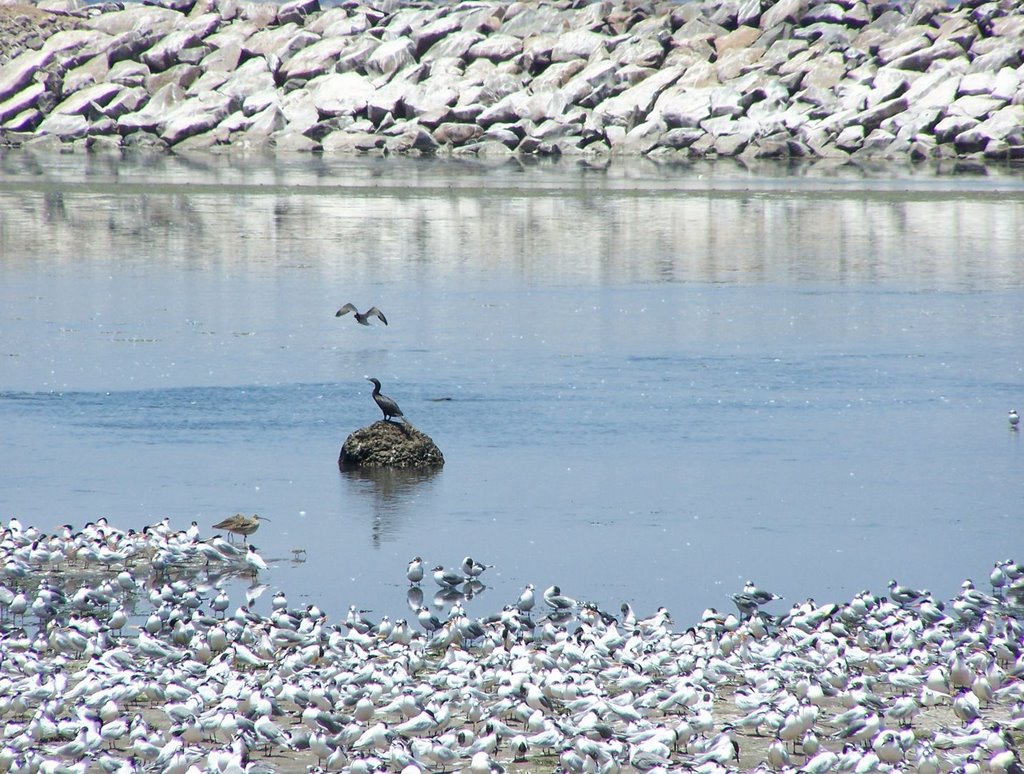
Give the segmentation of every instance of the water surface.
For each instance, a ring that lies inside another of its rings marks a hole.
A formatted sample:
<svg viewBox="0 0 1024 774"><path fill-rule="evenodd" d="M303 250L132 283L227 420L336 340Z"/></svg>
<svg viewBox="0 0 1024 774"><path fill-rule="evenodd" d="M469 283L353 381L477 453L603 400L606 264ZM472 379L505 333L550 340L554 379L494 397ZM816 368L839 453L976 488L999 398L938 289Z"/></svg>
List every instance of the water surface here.
<svg viewBox="0 0 1024 774"><path fill-rule="evenodd" d="M670 168L642 162L486 165L402 160L37 156L21 151L0 156L0 515L49 530L106 515L116 525L140 527L168 516L174 525L208 527L236 510L270 517L253 539L274 566L260 581L339 616L353 603L393 617L407 614L404 566L414 554L453 568L467 554L493 566L470 612L491 613L532 582L615 609L625 600L644 611L665 604L685 626L706 607L732 608L728 596L749 578L787 598L844 601L865 586L881 592L891 577L951 597L967 575L984 582L994 560L1020 555L1022 450L1004 415L1020 401L1024 362L1024 181L1019 170L803 166L745 168L731 161ZM377 376L414 425L435 439L448 462L438 475L365 475L339 473L336 458L346 434L379 418L365 375ZM363 327L333 313L345 301L382 307L391 325Z"/></svg>

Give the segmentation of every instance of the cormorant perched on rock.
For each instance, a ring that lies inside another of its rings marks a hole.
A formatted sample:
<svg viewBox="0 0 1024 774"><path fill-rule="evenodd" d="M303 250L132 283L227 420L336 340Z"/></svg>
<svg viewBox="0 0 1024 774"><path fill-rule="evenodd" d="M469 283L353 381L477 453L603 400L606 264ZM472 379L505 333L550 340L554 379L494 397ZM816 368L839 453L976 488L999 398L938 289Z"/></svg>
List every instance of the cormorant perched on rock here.
<svg viewBox="0 0 1024 774"><path fill-rule="evenodd" d="M388 324L387 320L383 313L374 305L364 313L360 313L353 303L347 303L336 312L336 317L343 316L349 312L353 312L356 320L359 324L369 326L369 317L376 316L386 325Z"/></svg>
<svg viewBox="0 0 1024 774"><path fill-rule="evenodd" d="M375 378L368 377L366 378L375 385L371 395L383 414L384 420L387 421L392 417L404 417L403 413L395 401L380 393L381 385L380 381Z"/></svg>

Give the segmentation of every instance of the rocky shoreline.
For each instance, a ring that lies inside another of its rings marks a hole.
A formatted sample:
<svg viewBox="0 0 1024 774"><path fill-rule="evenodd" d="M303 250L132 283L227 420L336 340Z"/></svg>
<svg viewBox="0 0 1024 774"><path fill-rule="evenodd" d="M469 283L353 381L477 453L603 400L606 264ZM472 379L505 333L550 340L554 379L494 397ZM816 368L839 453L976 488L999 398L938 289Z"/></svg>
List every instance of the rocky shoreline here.
<svg viewBox="0 0 1024 774"><path fill-rule="evenodd" d="M695 0L691 2L471 1L458 4L352 0L328 7L317 0L294 0L283 5L235 0L166 0L146 5L111 2L86 6L78 0L45 0L36 6L0 5L0 146L308 151L334 153L647 155L653 158L704 156L784 157L1023 158L1024 149L1024 15L1021 2L969 0L956 4L883 0Z"/></svg>

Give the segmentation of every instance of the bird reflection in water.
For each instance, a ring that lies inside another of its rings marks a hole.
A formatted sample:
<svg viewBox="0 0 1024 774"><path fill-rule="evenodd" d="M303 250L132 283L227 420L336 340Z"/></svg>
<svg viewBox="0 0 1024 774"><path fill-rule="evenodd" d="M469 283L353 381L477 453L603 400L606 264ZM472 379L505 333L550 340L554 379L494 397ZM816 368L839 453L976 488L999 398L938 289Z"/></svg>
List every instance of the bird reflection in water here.
<svg viewBox="0 0 1024 774"><path fill-rule="evenodd" d="M421 496L431 490L427 485L437 474L439 470L381 468L375 469L341 469L342 478L351 483L351 489L359 498L368 500L368 507L360 510L372 513L371 524L371 543L374 548L379 548L382 542L392 539L398 534L403 519L410 509L410 501L413 495Z"/></svg>

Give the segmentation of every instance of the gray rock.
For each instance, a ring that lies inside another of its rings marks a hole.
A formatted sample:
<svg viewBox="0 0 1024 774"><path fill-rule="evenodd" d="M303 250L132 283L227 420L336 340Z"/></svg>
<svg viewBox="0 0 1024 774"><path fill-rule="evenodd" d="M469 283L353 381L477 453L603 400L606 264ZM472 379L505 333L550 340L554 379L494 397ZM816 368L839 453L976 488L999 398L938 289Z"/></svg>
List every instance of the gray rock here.
<svg viewBox="0 0 1024 774"><path fill-rule="evenodd" d="M49 64L55 57L55 51L41 50L36 51L30 50L21 54L0 67L0 102L7 100L30 83L34 76Z"/></svg>
<svg viewBox="0 0 1024 774"><path fill-rule="evenodd" d="M877 128L864 138L861 148L854 154L858 156L881 157L896 155L909 149L909 142L901 152L893 134Z"/></svg>
<svg viewBox="0 0 1024 774"><path fill-rule="evenodd" d="M742 100L742 94L731 86L720 86L710 89L710 106L711 116L715 117L724 115L736 118L746 113Z"/></svg>
<svg viewBox="0 0 1024 774"><path fill-rule="evenodd" d="M949 41L935 43L932 45L892 59L888 63L890 67L901 70L918 71L928 71L936 61L954 59L964 55L964 50L956 43Z"/></svg>
<svg viewBox="0 0 1024 774"><path fill-rule="evenodd" d="M374 92L374 87L367 77L353 72L328 74L311 80L306 85L320 114L326 116L351 115L364 110Z"/></svg>
<svg viewBox="0 0 1024 774"><path fill-rule="evenodd" d="M199 63L204 73L215 72L232 72L239 66L242 50L240 42L232 42L213 50Z"/></svg>
<svg viewBox="0 0 1024 774"><path fill-rule="evenodd" d="M846 25L845 17L847 13L847 9L843 6L837 3L822 3L808 9L801 17L801 22L805 25L809 25L821 22L839 25Z"/></svg>
<svg viewBox="0 0 1024 774"><path fill-rule="evenodd" d="M991 94L995 81L996 73L989 71L967 73L960 79L957 91L957 96L976 96L980 95L987 96Z"/></svg>
<svg viewBox="0 0 1024 774"><path fill-rule="evenodd" d="M1020 41L1001 41L997 39L997 43L992 49L975 57L970 66L970 72L988 71L997 71L1004 67L1016 68L1021 65L1024 54L1024 47L1020 46ZM978 46L973 46L972 51L976 50Z"/></svg>
<svg viewBox="0 0 1024 774"><path fill-rule="evenodd" d="M472 46L484 39L484 36L477 32L467 30L448 35L442 38L435 43L419 57L421 62L429 62L433 60L450 57L465 58Z"/></svg>
<svg viewBox="0 0 1024 774"><path fill-rule="evenodd" d="M399 153L408 153L415 151L425 154L432 154L438 149L438 143L426 129L420 126L412 126L407 128L400 134L389 139L386 143L387 148L392 152Z"/></svg>
<svg viewBox="0 0 1024 774"><path fill-rule="evenodd" d="M25 113L35 106L46 91L45 86L39 82L34 82L13 95L7 100L0 103L0 125L16 117Z"/></svg>
<svg viewBox="0 0 1024 774"><path fill-rule="evenodd" d="M97 112L120 92L123 87L115 83L101 83L78 91L54 107L51 113L86 116L91 113Z"/></svg>
<svg viewBox="0 0 1024 774"><path fill-rule="evenodd" d="M482 143L491 142L498 143L509 149L513 149L517 147L521 140L520 136L509 129L504 127L495 126L491 126L484 133Z"/></svg>
<svg viewBox="0 0 1024 774"><path fill-rule="evenodd" d="M670 67L662 70L618 95L602 102L594 111L594 119L602 126L616 125L630 128L640 122L651 110L660 94L682 76L685 71L683 67Z"/></svg>
<svg viewBox="0 0 1024 774"><path fill-rule="evenodd" d="M64 141L68 141L83 138L87 136L90 124L88 119L84 115L61 113L50 113L38 126L35 130L37 135L54 135Z"/></svg>
<svg viewBox="0 0 1024 774"><path fill-rule="evenodd" d="M461 146L478 139L483 135L483 129L476 124L460 123L448 123L440 126L433 131L433 137L437 143L442 145Z"/></svg>
<svg viewBox="0 0 1024 774"><path fill-rule="evenodd" d="M522 53L523 49L523 42L520 38L509 35L498 34L489 36L471 46L466 55L469 60L484 58L494 62L502 62L510 60Z"/></svg>
<svg viewBox="0 0 1024 774"><path fill-rule="evenodd" d="M992 97L1009 101L1014 101L1015 96L1020 92L1021 85L1024 80L1021 73L1012 68L1004 67L997 72L990 94Z"/></svg>
<svg viewBox="0 0 1024 774"><path fill-rule="evenodd" d="M984 141L983 145L987 144L988 140L1008 141L1014 145L1018 145L1024 142L1024 105L1009 105L996 111L985 120L957 136L955 143L964 135L972 133Z"/></svg>
<svg viewBox="0 0 1024 774"><path fill-rule="evenodd" d="M143 62L154 72L163 71L178 61L182 50L197 45L201 39L190 30L177 30L159 39L158 43L144 52L142 56Z"/></svg>
<svg viewBox="0 0 1024 774"><path fill-rule="evenodd" d="M535 93L560 90L565 87L572 78L584 69L586 62L577 59L567 62L551 64L545 71L534 78L531 83L531 90Z"/></svg>
<svg viewBox="0 0 1024 774"><path fill-rule="evenodd" d="M715 71L719 81L723 82L733 79L749 69L757 62L764 53L764 48L756 47L732 50L724 54L715 64Z"/></svg>
<svg viewBox="0 0 1024 774"><path fill-rule="evenodd" d="M352 132L343 130L334 132L326 136L321 142L323 152L328 154L357 153L364 153L382 150L385 146L385 141L383 137L365 132Z"/></svg>
<svg viewBox="0 0 1024 774"><path fill-rule="evenodd" d="M62 85L62 93L66 96L80 89L108 79L110 68L105 55L93 56L85 62L65 73Z"/></svg>
<svg viewBox="0 0 1024 774"><path fill-rule="evenodd" d="M452 14L437 19L417 29L410 31L409 36L415 44L415 56L420 57L436 43L449 35L462 30L462 24L458 15Z"/></svg>
<svg viewBox="0 0 1024 774"><path fill-rule="evenodd" d="M762 13L760 19L760 29L768 30L784 22L796 22L800 20L807 9L807 0L779 0Z"/></svg>
<svg viewBox="0 0 1024 774"><path fill-rule="evenodd" d="M703 130L698 128L684 128L683 127L670 129L661 136L658 144L661 146L674 149L683 149L689 147L705 134Z"/></svg>
<svg viewBox="0 0 1024 774"><path fill-rule="evenodd" d="M880 125L883 120L906 110L909 104L906 97L902 96L868 107L856 117L855 121L865 127L868 131L872 131Z"/></svg>
<svg viewBox="0 0 1024 774"><path fill-rule="evenodd" d="M283 96L281 100L280 107L286 118L290 129L303 134L308 131L319 122L320 116L313 97L306 89L294 91Z"/></svg>
<svg viewBox="0 0 1024 774"><path fill-rule="evenodd" d="M666 58L666 46L660 39L643 37L645 38L633 38L615 47L611 54L612 60L622 65L631 65L648 68L659 68Z"/></svg>
<svg viewBox="0 0 1024 774"><path fill-rule="evenodd" d="M524 92L517 92L503 98L480 113L476 122L485 129L495 124L512 123L519 120L526 112L529 95Z"/></svg>
<svg viewBox="0 0 1024 774"><path fill-rule="evenodd" d="M1005 105L1005 100L995 98L988 96L965 96L957 99L949 106L948 111L949 115L961 115L981 119Z"/></svg>
<svg viewBox="0 0 1024 774"><path fill-rule="evenodd" d="M279 71L280 75L283 79L302 78L308 79L329 73L333 70L340 56L353 47L350 40L342 37L332 37L317 41L299 50L280 66Z"/></svg>
<svg viewBox="0 0 1024 774"><path fill-rule="evenodd" d="M927 49L933 42L920 27L914 27L902 31L878 50L877 58L882 63L887 63L893 60L921 50Z"/></svg>
<svg viewBox="0 0 1024 774"><path fill-rule="evenodd" d="M275 79L265 58L261 56L254 56L243 63L221 84L215 88L222 94L242 99L248 94L276 88Z"/></svg>
<svg viewBox="0 0 1024 774"><path fill-rule="evenodd" d="M619 67L611 59L601 59L589 63L566 83L561 92L568 104L577 104L600 87L609 85L614 81Z"/></svg>
<svg viewBox="0 0 1024 774"><path fill-rule="evenodd" d="M321 11L319 0L292 0L281 5L277 13L277 21L282 24L293 23L300 25L304 25L308 18Z"/></svg>
<svg viewBox="0 0 1024 774"><path fill-rule="evenodd" d="M423 115L435 111L442 111L447 114L447 108L455 104L459 95L458 89L444 82L443 78L429 78L422 82L409 87L403 95L404 114L407 119Z"/></svg>
<svg viewBox="0 0 1024 774"><path fill-rule="evenodd" d="M736 134L723 134L716 137L713 146L715 153L722 156L731 157L739 154L744 151L750 142L750 137L738 133Z"/></svg>
<svg viewBox="0 0 1024 774"><path fill-rule="evenodd" d="M335 72L360 71L366 72L366 63L380 45L372 36L364 39L359 39L342 52L335 67Z"/></svg>
<svg viewBox="0 0 1024 774"><path fill-rule="evenodd" d="M871 89L866 98L867 107L873 107L881 103L895 98L905 93L909 89L910 79L907 73L885 67L879 69L873 80Z"/></svg>
<svg viewBox="0 0 1024 774"><path fill-rule="evenodd" d="M980 123L977 119L961 115L948 116L937 123L933 131L936 140L940 143L952 142L957 136L975 127Z"/></svg>
<svg viewBox="0 0 1024 774"><path fill-rule="evenodd" d="M240 112L243 116L251 118L272 107L276 107L280 110L281 99L276 89L267 89L246 95L242 100Z"/></svg>
<svg viewBox="0 0 1024 774"><path fill-rule="evenodd" d="M259 56L266 58L269 62L272 58L281 59L281 52L290 51L294 53L297 49L291 49L291 43L297 37L306 42L306 46L312 43L308 40L311 34L294 23L290 23L282 26L260 29L246 38L242 44L244 58Z"/></svg>
<svg viewBox="0 0 1024 774"><path fill-rule="evenodd" d="M162 119L186 99L185 93L179 86L172 84L158 90L140 110L120 115L117 120L118 132L123 135L138 132L154 133Z"/></svg>
<svg viewBox="0 0 1024 774"><path fill-rule="evenodd" d="M955 98L962 75L949 67L923 74L910 85L905 95L909 103L919 107L945 107L952 103Z"/></svg>
<svg viewBox="0 0 1024 774"><path fill-rule="evenodd" d="M293 130L287 128L278 132L271 136L273 147L280 152L315 152L321 150L321 143Z"/></svg>
<svg viewBox="0 0 1024 774"><path fill-rule="evenodd" d="M148 92L153 93L169 83L173 83L187 91L201 77L201 70L197 66L185 64L178 64L162 72L153 74L144 79L144 86Z"/></svg>
<svg viewBox="0 0 1024 774"><path fill-rule="evenodd" d="M143 87L123 87L112 99L98 110L101 114L116 121L122 116L138 110L149 101L150 95Z"/></svg>
<svg viewBox="0 0 1024 774"><path fill-rule="evenodd" d="M185 15L173 9L147 5L133 5L121 10L111 11L87 18L83 21L84 26L103 32L111 36L119 36L128 33L134 33L144 36L154 35L158 37L166 35L177 29L185 26Z"/></svg>
<svg viewBox="0 0 1024 774"><path fill-rule="evenodd" d="M860 149L864 141L865 135L865 127L859 124L852 124L843 129L835 139L835 145L839 148L847 152L852 152Z"/></svg>
<svg viewBox="0 0 1024 774"><path fill-rule="evenodd" d="M202 73L186 90L189 96L193 96L203 92L215 90L228 81L230 76L228 72L216 70L203 72L201 65L199 68Z"/></svg>
<svg viewBox="0 0 1024 774"><path fill-rule="evenodd" d="M267 137L285 128L288 124L287 118L277 105L270 105L260 112L252 115L245 130L248 139L252 139L257 135Z"/></svg>
<svg viewBox="0 0 1024 774"><path fill-rule="evenodd" d="M366 74L372 77L389 76L415 63L415 44L409 37L399 37L380 44L367 59L365 63Z"/></svg>
<svg viewBox="0 0 1024 774"><path fill-rule="evenodd" d="M660 116L667 126L671 128L696 128L706 119L711 116L710 98L711 88L690 89L674 87L668 89L659 96L652 111Z"/></svg>
<svg viewBox="0 0 1024 774"><path fill-rule="evenodd" d="M151 74L149 67L142 63L124 60L116 63L110 68L106 81L132 87L144 85L145 81Z"/></svg>
<svg viewBox="0 0 1024 774"><path fill-rule="evenodd" d="M551 56L552 62L569 61L573 59L588 59L598 50L607 46L609 40L606 36L587 30L576 29L567 31L560 34L552 50Z"/></svg>
<svg viewBox="0 0 1024 774"><path fill-rule="evenodd" d="M169 145L173 145L188 137L211 130L233 111L235 103L231 97L214 92L209 92L198 96L184 99L174 107L174 109L163 115L158 125L160 138Z"/></svg>

